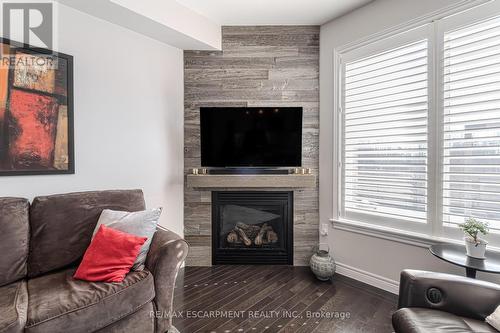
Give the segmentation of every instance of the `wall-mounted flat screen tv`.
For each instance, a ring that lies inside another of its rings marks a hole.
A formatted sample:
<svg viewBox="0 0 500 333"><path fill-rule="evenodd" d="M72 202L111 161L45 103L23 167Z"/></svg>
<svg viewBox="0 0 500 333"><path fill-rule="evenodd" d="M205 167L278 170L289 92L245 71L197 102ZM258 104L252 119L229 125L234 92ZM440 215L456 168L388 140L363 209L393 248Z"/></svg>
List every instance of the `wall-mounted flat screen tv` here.
<svg viewBox="0 0 500 333"><path fill-rule="evenodd" d="M301 107L201 107L200 111L201 151L201 166L206 167L224 167L228 168L261 167L300 167L302 163L302 118L303 112Z"/></svg>

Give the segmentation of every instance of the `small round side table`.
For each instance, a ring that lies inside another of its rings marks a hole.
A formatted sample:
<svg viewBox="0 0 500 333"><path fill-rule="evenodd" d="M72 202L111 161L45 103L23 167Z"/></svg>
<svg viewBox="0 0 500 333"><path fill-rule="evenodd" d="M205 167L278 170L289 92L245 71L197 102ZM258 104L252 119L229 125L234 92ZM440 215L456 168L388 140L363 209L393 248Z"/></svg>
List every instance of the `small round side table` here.
<svg viewBox="0 0 500 333"><path fill-rule="evenodd" d="M460 266L465 268L467 277L472 278L476 278L477 271L481 271L491 273L500 273L500 253L489 251L486 252L486 259L478 259L467 256L466 253L465 246L452 244L438 244L430 246L429 250L432 254L440 259L455 265Z"/></svg>

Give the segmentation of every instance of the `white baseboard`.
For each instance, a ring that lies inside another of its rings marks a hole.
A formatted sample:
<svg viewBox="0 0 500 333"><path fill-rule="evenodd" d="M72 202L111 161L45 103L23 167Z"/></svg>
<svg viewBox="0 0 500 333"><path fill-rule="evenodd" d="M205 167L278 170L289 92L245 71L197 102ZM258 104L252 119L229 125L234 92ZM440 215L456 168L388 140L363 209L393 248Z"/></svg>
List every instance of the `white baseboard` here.
<svg viewBox="0 0 500 333"><path fill-rule="evenodd" d="M342 263L336 263L336 271L337 273L378 288L392 293L397 295L399 292L399 282L385 277L362 270Z"/></svg>

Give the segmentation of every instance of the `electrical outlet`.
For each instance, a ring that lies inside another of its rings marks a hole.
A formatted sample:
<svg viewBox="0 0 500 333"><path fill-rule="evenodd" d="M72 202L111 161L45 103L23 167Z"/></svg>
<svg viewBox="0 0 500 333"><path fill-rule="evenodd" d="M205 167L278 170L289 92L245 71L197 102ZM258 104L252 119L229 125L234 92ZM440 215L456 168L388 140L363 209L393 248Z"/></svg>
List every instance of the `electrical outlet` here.
<svg viewBox="0 0 500 333"><path fill-rule="evenodd" d="M323 236L327 236L328 234L328 224L324 223L325 224L321 224L320 234Z"/></svg>

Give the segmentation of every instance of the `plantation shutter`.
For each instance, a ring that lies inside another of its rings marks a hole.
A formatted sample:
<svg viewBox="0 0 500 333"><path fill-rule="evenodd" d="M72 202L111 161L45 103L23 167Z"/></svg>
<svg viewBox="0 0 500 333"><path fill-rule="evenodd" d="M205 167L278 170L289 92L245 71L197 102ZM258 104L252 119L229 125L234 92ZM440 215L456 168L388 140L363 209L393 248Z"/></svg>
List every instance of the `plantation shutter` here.
<svg viewBox="0 0 500 333"><path fill-rule="evenodd" d="M445 225L451 226L464 222L464 219L470 216L489 222L492 229L500 230L500 16L462 28L444 33L444 61L443 66L444 74L443 163L443 221Z"/></svg>
<svg viewBox="0 0 500 333"><path fill-rule="evenodd" d="M343 217L357 221L374 222L392 220L401 223L415 222L426 223L427 218L428 98L428 42L426 38L382 51L361 59L346 62L343 73L343 101L342 188L343 194L342 203Z"/></svg>

